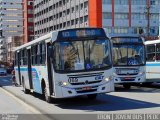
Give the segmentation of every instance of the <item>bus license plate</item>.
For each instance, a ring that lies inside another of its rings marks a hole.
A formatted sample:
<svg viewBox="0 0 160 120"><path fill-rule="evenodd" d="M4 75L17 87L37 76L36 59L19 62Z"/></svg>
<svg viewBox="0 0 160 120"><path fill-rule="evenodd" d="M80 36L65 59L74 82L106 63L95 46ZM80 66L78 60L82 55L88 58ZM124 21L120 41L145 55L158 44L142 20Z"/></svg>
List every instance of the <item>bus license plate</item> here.
<svg viewBox="0 0 160 120"><path fill-rule="evenodd" d="M131 79L131 77L126 77L125 80L127 80Z"/></svg>
<svg viewBox="0 0 160 120"><path fill-rule="evenodd" d="M89 87L84 87L81 89L86 90L91 90L92 87L88 86Z"/></svg>

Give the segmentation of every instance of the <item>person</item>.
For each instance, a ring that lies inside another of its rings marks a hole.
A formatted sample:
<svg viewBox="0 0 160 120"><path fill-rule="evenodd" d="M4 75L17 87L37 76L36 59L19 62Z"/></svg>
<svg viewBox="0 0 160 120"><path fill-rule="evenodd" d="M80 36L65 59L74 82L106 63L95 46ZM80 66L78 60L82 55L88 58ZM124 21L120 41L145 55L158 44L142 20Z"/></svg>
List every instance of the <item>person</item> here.
<svg viewBox="0 0 160 120"><path fill-rule="evenodd" d="M151 60L155 61L156 60L156 56L153 56L153 59Z"/></svg>
<svg viewBox="0 0 160 120"><path fill-rule="evenodd" d="M138 63L138 64L142 64L142 61L140 55L135 55L135 58Z"/></svg>
<svg viewBox="0 0 160 120"><path fill-rule="evenodd" d="M12 82L16 87L18 85L16 81L15 72L15 70L12 70L11 75L12 73Z"/></svg>
<svg viewBox="0 0 160 120"><path fill-rule="evenodd" d="M71 64L69 60L67 60L66 62L65 60L64 67L65 70L70 70L71 68Z"/></svg>

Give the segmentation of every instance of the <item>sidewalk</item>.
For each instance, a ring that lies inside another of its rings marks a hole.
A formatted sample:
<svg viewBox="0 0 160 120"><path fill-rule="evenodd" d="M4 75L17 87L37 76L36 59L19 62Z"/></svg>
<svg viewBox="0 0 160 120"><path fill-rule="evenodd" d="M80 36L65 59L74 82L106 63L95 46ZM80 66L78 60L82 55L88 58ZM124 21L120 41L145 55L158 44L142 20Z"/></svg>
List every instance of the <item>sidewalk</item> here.
<svg viewBox="0 0 160 120"><path fill-rule="evenodd" d="M68 106L64 106L66 105L66 100L62 99L63 100L57 100L57 101L52 103L48 103L44 100L42 99L41 95L33 94L34 93L26 94L23 92L23 88L21 87L16 87L12 85L8 86L2 86L3 90L4 89L15 96L23 101L29 105L35 108L41 112L42 114L46 114L53 117L56 114L78 114L79 112L83 113L82 112L81 110L76 110L72 109L71 110L72 106L66 107ZM68 99L67 101L69 101Z"/></svg>

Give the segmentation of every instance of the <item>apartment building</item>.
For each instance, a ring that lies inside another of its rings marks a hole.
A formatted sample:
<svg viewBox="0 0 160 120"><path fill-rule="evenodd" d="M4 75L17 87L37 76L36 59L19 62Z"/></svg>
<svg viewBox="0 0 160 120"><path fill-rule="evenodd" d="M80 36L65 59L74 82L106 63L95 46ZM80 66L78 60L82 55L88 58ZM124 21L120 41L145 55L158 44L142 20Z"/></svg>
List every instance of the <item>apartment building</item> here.
<svg viewBox="0 0 160 120"><path fill-rule="evenodd" d="M7 51L6 49L2 49L2 48L6 48L6 39L11 36L18 36L23 34L23 25L22 8L22 0L0 0L0 13L1 17L0 22L0 30L1 34L0 45L1 46L0 49L0 60L6 60L6 51Z"/></svg>
<svg viewBox="0 0 160 120"><path fill-rule="evenodd" d="M9 37L6 39L7 43L6 48L7 46L7 57L6 58L8 63L12 63L14 59L14 52L15 48L23 44L24 44L24 36L23 35L21 36L17 36Z"/></svg>
<svg viewBox="0 0 160 120"><path fill-rule="evenodd" d="M143 34L146 36L150 36L153 38L158 36L159 34L159 22L160 0L53 0L36 0L34 1L35 29L35 35L40 36L50 31L55 30L70 28L85 27L105 27L110 35L125 34L138 34L140 30L143 30Z"/></svg>
<svg viewBox="0 0 160 120"><path fill-rule="evenodd" d="M139 29L143 29L144 35L150 37L147 39L152 39L156 38L159 34L159 20L160 4L160 0L102 0L102 13L103 19L102 26L108 29L108 33L113 34L137 34L139 31Z"/></svg>
<svg viewBox="0 0 160 120"><path fill-rule="evenodd" d="M33 17L34 19L33 10L33 0L23 0L23 18L24 18L23 22L24 28L23 26L24 38L24 43L26 43L33 40L34 38L34 26Z"/></svg>
<svg viewBox="0 0 160 120"><path fill-rule="evenodd" d="M102 1L100 0L57 0L35 0L34 3L34 14L35 22L34 20L35 26L35 34L36 36L40 36L45 34L50 31L55 30L71 28L87 27L92 26L101 26L102 12L102 5ZM89 6L90 4L90 8L89 10ZM101 4L97 4L100 3L101 3Z"/></svg>

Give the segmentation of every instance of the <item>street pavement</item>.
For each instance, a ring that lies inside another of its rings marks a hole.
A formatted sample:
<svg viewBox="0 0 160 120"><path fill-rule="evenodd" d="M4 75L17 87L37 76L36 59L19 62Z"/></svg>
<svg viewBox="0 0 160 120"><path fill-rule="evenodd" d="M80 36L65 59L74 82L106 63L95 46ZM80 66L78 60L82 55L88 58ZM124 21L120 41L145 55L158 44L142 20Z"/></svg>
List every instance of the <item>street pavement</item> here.
<svg viewBox="0 0 160 120"><path fill-rule="evenodd" d="M93 101L88 100L86 96L71 98L54 100L54 102L49 104L50 103L45 102L41 96L37 94L24 94L22 90L22 87L16 87L11 84L10 77L1 77L0 80L0 84L2 87L4 89L15 95L15 96L19 98L26 103L30 105L40 111L41 113L46 114L51 118L52 117L56 119L60 119L64 117L63 114L72 114L72 116L77 114L92 114L113 113L159 113L160 109L160 85L155 84L152 86L144 86L142 87L138 86L134 86L129 90L125 90L123 87L119 86L116 87L116 91L111 93L103 94L99 94L97 99ZM78 119L82 120L82 116Z"/></svg>

